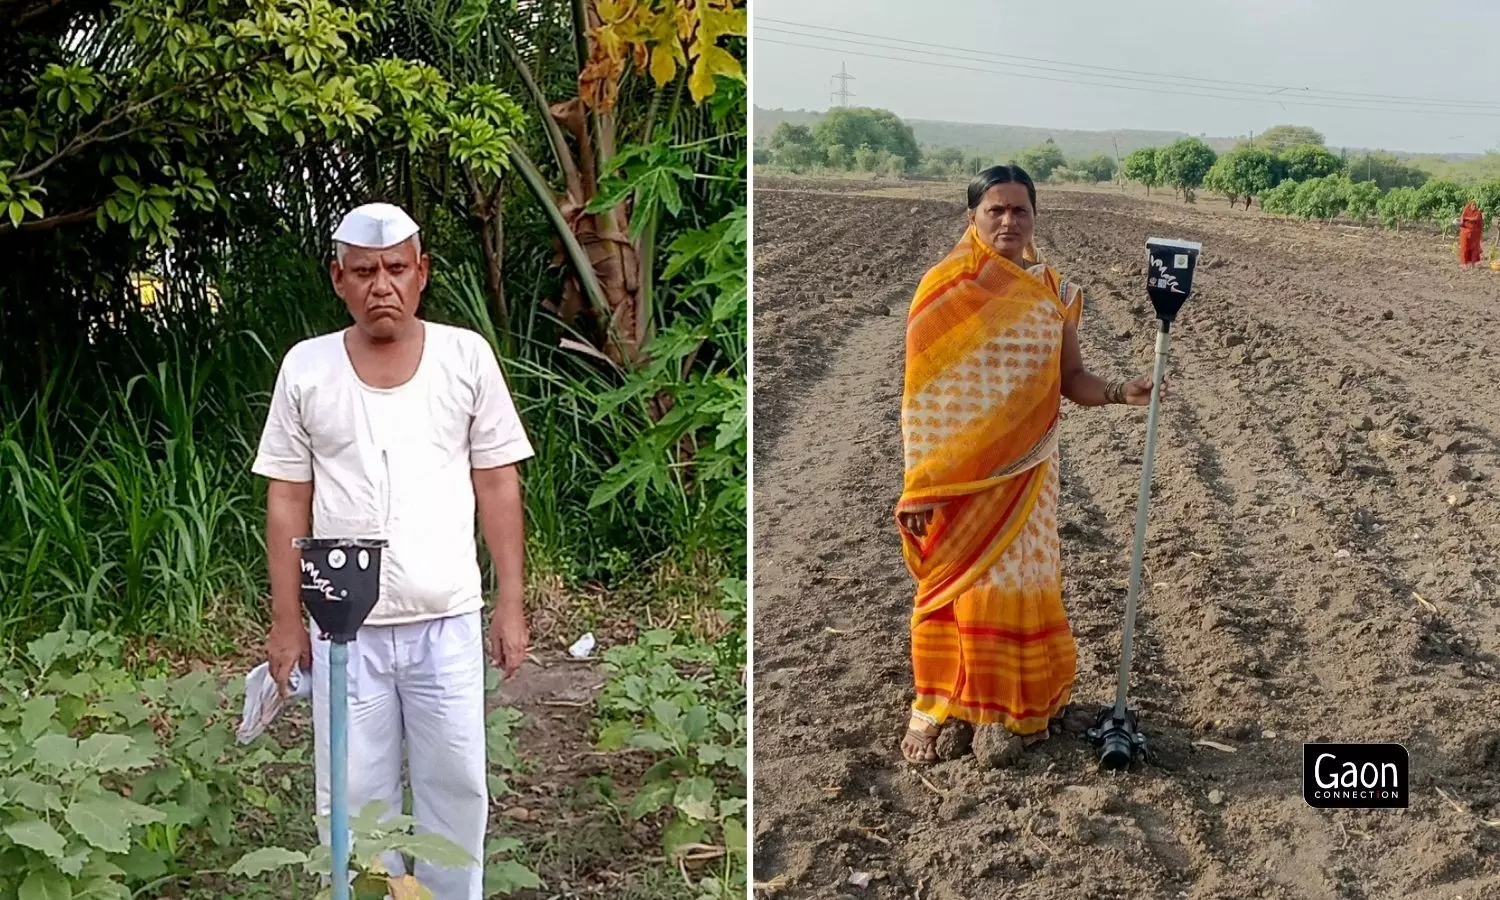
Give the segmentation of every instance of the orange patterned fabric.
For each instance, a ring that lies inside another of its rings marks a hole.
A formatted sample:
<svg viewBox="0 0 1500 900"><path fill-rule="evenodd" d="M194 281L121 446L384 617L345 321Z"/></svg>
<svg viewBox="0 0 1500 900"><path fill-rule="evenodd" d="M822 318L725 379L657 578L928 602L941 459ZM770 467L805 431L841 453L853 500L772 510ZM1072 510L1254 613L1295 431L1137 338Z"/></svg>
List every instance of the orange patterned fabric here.
<svg viewBox="0 0 1500 900"><path fill-rule="evenodd" d="M1060 361L1065 324L1078 325L1082 303L1077 290L1063 291L1057 272L1041 264L1022 269L985 244L971 227L946 259L927 273L916 293L908 319L903 423L906 475L897 514L907 566L918 583L911 622L917 715L937 725L952 716L978 724L999 722L1020 735L1041 731L1070 697L1075 663L1074 645L1062 602L1056 514L1058 490L1056 432L1061 399ZM905 528L901 514L930 511L930 523L921 538Z"/></svg>
<svg viewBox="0 0 1500 900"><path fill-rule="evenodd" d="M1483 260L1482 242L1483 228L1483 214L1474 202L1470 201L1464 209L1460 218L1460 260L1463 265L1473 265Z"/></svg>

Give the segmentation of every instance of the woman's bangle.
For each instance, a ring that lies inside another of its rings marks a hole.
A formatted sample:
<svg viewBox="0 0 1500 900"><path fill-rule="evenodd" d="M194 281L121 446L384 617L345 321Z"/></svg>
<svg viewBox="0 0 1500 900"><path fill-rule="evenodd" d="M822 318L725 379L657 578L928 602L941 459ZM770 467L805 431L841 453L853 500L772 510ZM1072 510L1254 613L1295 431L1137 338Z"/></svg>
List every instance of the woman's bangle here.
<svg viewBox="0 0 1500 900"><path fill-rule="evenodd" d="M1106 403L1115 404L1122 404L1125 402L1123 381L1116 381L1107 385L1105 393Z"/></svg>

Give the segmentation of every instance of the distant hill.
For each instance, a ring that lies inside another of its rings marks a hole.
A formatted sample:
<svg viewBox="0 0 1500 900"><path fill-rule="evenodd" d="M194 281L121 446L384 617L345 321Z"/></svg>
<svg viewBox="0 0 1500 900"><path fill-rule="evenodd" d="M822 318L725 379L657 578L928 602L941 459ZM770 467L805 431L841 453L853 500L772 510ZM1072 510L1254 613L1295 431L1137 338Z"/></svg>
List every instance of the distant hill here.
<svg viewBox="0 0 1500 900"><path fill-rule="evenodd" d="M1039 128L1026 126L962 123L915 119L905 119L922 147L954 146L986 157L1011 154L1052 139L1068 157L1084 157L1102 153L1113 156L1117 150L1120 158L1139 148L1161 146L1191 135L1183 132L1140 130L1107 130L1095 131ZM813 125L822 117L823 111L771 109L756 106L754 110L754 140L758 143L768 139L779 122ZM1230 137L1197 135L1215 150L1221 152L1232 149L1244 136ZM1477 158L1478 154L1422 155L1429 169L1435 161L1459 162ZM1344 150L1351 155L1367 152L1365 148L1330 148L1336 151ZM1410 159L1418 155L1397 152L1396 156Z"/></svg>

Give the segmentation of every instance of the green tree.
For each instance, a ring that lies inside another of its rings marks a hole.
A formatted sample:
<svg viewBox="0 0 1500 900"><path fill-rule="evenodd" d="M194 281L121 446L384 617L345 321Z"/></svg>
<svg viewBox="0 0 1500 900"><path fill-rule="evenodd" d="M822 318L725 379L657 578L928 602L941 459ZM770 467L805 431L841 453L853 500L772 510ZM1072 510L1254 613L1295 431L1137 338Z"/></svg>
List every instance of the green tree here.
<svg viewBox="0 0 1500 900"><path fill-rule="evenodd" d="M591 208L621 141L654 134L660 114L633 115L622 125L613 112L623 89L676 87L696 103L713 93L716 78L742 78L738 60L718 43L744 33L744 10L713 0L687 28L642 29L647 22L677 21L678 5L656 0L598 26L597 0L533 9L578 49L562 87L538 79L510 37L521 19L508 4L477 2L439 9L317 0L268 7L259 0L185 1L124 0L88 28L69 32L66 16L25 16L27 35L0 28L0 58L11 59L23 44L35 66L23 91L0 90L0 97L30 97L0 121L0 159L13 162L0 177L0 193L14 229L40 230L92 221L102 232L115 225L147 246L175 243L190 224L201 242L254 214L307 221L370 194L417 199L428 178L459 187L465 213L482 223L481 244L493 302L503 326L508 317L501 274L504 235L501 220L507 185L518 179L545 209L567 262L562 310L614 360L636 367L650 328L651 279L640 276L656 226L628 229L631 205L646 196L637 189L621 192L611 208ZM514 97L528 101L546 154L539 168L524 141L526 110ZM371 159L408 160L405 173L390 177ZM229 197L259 195L229 217ZM632 73L628 58L650 59L650 72ZM566 100L549 100L547 89L570 91ZM274 198L257 188L277 184ZM564 186L559 198L548 176Z"/></svg>
<svg viewBox="0 0 1500 900"><path fill-rule="evenodd" d="M1205 186L1228 197L1232 207L1240 197L1244 197L1247 210L1253 199L1274 187L1279 182L1275 158L1271 152L1263 148L1251 145L1243 145L1219 158L1205 178Z"/></svg>
<svg viewBox="0 0 1500 900"><path fill-rule="evenodd" d="M1483 214L1487 223L1494 223L1500 215L1500 178L1495 178L1478 183L1471 188L1470 195Z"/></svg>
<svg viewBox="0 0 1500 900"><path fill-rule="evenodd" d="M964 154L961 148L950 146L944 146L924 151L923 156L924 163L930 163L933 167L933 174L961 174L964 166Z"/></svg>
<svg viewBox="0 0 1500 900"><path fill-rule="evenodd" d="M1129 179L1145 186L1149 197L1151 188L1163 184L1163 179L1159 159L1160 150L1156 148L1141 148L1127 155L1123 162L1123 174Z"/></svg>
<svg viewBox="0 0 1500 900"><path fill-rule="evenodd" d="M1297 182L1284 180L1271 189L1263 193L1261 197L1261 207L1263 211L1283 215L1289 215L1295 213L1294 202L1299 186Z"/></svg>
<svg viewBox="0 0 1500 900"><path fill-rule="evenodd" d="M1382 192L1374 181L1351 181L1345 188L1346 195L1345 212L1354 220L1362 224L1378 215Z"/></svg>
<svg viewBox="0 0 1500 900"><path fill-rule="evenodd" d="M812 131L808 126L782 121L773 132L769 142L776 164L796 172L802 172L814 166L823 159L823 154L815 144Z"/></svg>
<svg viewBox="0 0 1500 900"><path fill-rule="evenodd" d="M1014 162L1027 171L1034 181L1041 182L1049 180L1055 171L1066 165L1066 159L1061 149L1050 138L1043 143L1023 151L1015 157Z"/></svg>
<svg viewBox="0 0 1500 900"><path fill-rule="evenodd" d="M855 169L866 172L874 171L881 165L885 151L872 147L869 143L864 143L857 148L853 155Z"/></svg>
<svg viewBox="0 0 1500 900"><path fill-rule="evenodd" d="M785 121L778 123L771 136L768 146L773 151L779 151L789 146L803 146L811 148L815 145L812 129L804 124L798 124Z"/></svg>
<svg viewBox="0 0 1500 900"><path fill-rule="evenodd" d="M813 134L816 144L826 152L828 146L835 144L858 148L864 145L902 158L908 167L915 167L920 161L921 155L911 127L890 111L870 108L841 107L830 110L814 127Z"/></svg>
<svg viewBox="0 0 1500 900"><path fill-rule="evenodd" d="M1416 219L1436 223L1445 234L1454 228L1454 221L1461 213L1468 199L1468 193L1458 183L1445 179L1436 179L1427 182L1416 190Z"/></svg>
<svg viewBox="0 0 1500 900"><path fill-rule="evenodd" d="M829 144L825 150L827 162L832 169L847 170L852 164L852 159L847 147L842 144Z"/></svg>
<svg viewBox="0 0 1500 900"><path fill-rule="evenodd" d="M1159 160L1164 182L1181 192L1184 200L1191 203L1194 190L1202 185L1205 177L1216 161L1217 155L1208 145L1198 138L1184 138L1173 143L1162 151Z"/></svg>
<svg viewBox="0 0 1500 900"><path fill-rule="evenodd" d="M1231 174L1229 163L1231 158L1226 155L1219 157L1205 176L1203 184L1205 189L1222 195L1226 197L1231 208L1235 207L1243 193L1235 182ZM1250 204L1247 198L1247 209Z"/></svg>
<svg viewBox="0 0 1500 900"><path fill-rule="evenodd" d="M775 153L775 159L778 165L795 172L804 172L817 166L823 159L817 148L811 145L799 144L787 144Z"/></svg>
<svg viewBox="0 0 1500 900"><path fill-rule="evenodd" d="M1317 219L1329 222L1343 213L1346 207L1350 182L1341 173L1298 182L1292 201L1293 212L1304 219Z"/></svg>
<svg viewBox="0 0 1500 900"><path fill-rule="evenodd" d="M1346 170L1354 182L1374 182L1383 192L1399 187L1419 187L1429 179L1428 173L1418 167L1404 163L1391 153L1367 153L1349 159Z"/></svg>
<svg viewBox="0 0 1500 900"><path fill-rule="evenodd" d="M1382 222L1386 228L1399 231L1402 224L1420 220L1420 206L1417 188L1407 187L1397 187L1386 193L1379 201L1377 211Z"/></svg>
<svg viewBox="0 0 1500 900"><path fill-rule="evenodd" d="M1290 180L1300 182L1323 177L1344 171L1344 163L1342 159L1322 146L1311 144L1301 144L1286 149L1279 154L1283 177Z"/></svg>
<svg viewBox="0 0 1500 900"><path fill-rule="evenodd" d="M1086 159L1075 161L1069 168L1084 175L1089 180L1096 183L1112 181L1117 171L1117 165L1113 157L1105 154L1098 154Z"/></svg>
<svg viewBox="0 0 1500 900"><path fill-rule="evenodd" d="M1310 127L1293 125L1278 125L1270 128L1255 138L1253 144L1276 153L1297 145L1313 145L1322 146L1325 141L1322 133Z"/></svg>

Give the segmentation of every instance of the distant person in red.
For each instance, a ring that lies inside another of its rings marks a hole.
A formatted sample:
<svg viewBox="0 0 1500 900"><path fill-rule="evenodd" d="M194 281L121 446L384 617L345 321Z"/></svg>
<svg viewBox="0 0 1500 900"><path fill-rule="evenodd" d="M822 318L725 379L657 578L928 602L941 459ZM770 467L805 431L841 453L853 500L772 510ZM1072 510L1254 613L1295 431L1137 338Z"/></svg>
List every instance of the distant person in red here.
<svg viewBox="0 0 1500 900"><path fill-rule="evenodd" d="M1464 209L1459 221L1460 227L1459 248L1461 264L1466 267L1480 262L1482 258L1483 214L1472 200Z"/></svg>

